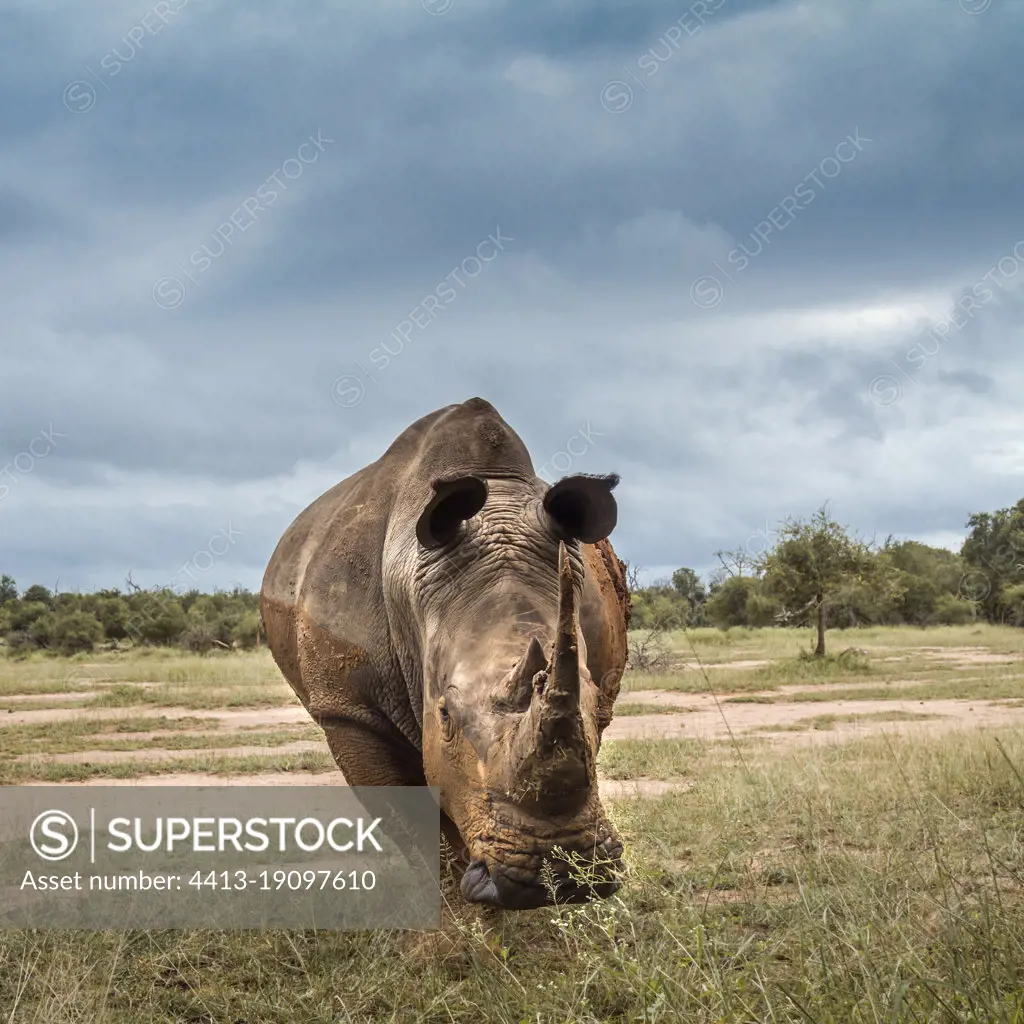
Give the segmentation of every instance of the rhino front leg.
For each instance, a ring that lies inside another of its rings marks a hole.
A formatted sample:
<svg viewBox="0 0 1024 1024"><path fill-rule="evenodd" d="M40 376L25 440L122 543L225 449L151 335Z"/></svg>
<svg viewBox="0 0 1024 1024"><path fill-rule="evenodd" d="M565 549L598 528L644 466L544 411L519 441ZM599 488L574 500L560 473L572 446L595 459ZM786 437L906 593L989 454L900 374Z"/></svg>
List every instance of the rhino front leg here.
<svg viewBox="0 0 1024 1024"><path fill-rule="evenodd" d="M322 724L331 753L349 786L425 786L426 782L418 752L410 749L409 754L397 748L395 744L363 725L342 720L332 720Z"/></svg>
<svg viewBox="0 0 1024 1024"><path fill-rule="evenodd" d="M325 725L324 730L330 750L348 785L358 787L403 786L425 786L426 782L419 753L406 754L389 741L362 725L341 721ZM468 849L453 821L442 810L441 815L441 832L449 847L452 868L458 880L469 863Z"/></svg>

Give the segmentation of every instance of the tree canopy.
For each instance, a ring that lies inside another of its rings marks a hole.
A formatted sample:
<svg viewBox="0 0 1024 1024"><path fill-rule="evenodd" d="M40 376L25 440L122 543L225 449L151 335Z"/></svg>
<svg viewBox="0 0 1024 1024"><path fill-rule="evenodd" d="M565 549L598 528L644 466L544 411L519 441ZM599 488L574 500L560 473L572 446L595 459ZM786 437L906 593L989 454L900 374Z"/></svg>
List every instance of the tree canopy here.
<svg viewBox="0 0 1024 1024"><path fill-rule="evenodd" d="M968 521L970 531L961 552L967 570L962 581L962 596L977 603L989 621L1024 624L1024 605L1021 601L1021 588L1024 583L1024 498L1013 506L990 513L973 514Z"/></svg>
<svg viewBox="0 0 1024 1024"><path fill-rule="evenodd" d="M824 504L806 520L789 519L780 526L778 543L758 560L757 568L767 594L779 600L782 617L799 620L810 614L816 625L817 637L814 655L822 658L826 652L826 630L830 611L840 596L862 588L891 602L901 593L899 573L884 554L875 551L863 541L850 535L847 528L836 522Z"/></svg>

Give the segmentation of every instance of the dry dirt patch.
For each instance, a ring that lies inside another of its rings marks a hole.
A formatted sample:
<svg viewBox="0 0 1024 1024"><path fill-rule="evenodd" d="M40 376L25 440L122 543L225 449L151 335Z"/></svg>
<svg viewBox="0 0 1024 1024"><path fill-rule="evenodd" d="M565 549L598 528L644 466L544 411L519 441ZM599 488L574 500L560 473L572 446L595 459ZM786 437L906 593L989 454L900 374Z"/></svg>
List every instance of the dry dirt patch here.
<svg viewBox="0 0 1024 1024"><path fill-rule="evenodd" d="M683 691L659 690L623 690L618 699L618 703L641 704L650 704L676 706L684 708L695 704L694 695ZM699 700L700 696L695 699Z"/></svg>
<svg viewBox="0 0 1024 1024"><path fill-rule="evenodd" d="M709 662L699 665L692 662L688 662L682 665L679 670L684 671L699 671L703 668L708 670L717 669L752 669L767 666L771 664L771 660L755 660L741 660L726 662Z"/></svg>
<svg viewBox="0 0 1024 1024"><path fill-rule="evenodd" d="M219 722L226 727L243 728L253 726L263 726L288 725L313 721L302 706L287 705L278 707L215 711L181 708L139 707L113 708L67 708L18 711L0 715L0 730L7 725L69 721L108 720L120 717L147 718L166 718L173 719L191 717Z"/></svg>
<svg viewBox="0 0 1024 1024"><path fill-rule="evenodd" d="M916 652L921 652L926 657L941 661L952 662L963 665L984 664L1010 664L1021 660L1014 655L994 653L983 647L921 647L912 649Z"/></svg>
<svg viewBox="0 0 1024 1024"><path fill-rule="evenodd" d="M220 758L225 757L273 757L311 752L323 752L327 744L318 740L301 740L273 747L255 746L241 746L226 748L179 749L149 748L128 751L88 750L48 755L28 754L15 757L14 762L33 762L42 760L48 763L103 764L151 762L155 761L194 760L198 757Z"/></svg>
<svg viewBox="0 0 1024 1024"><path fill-rule="evenodd" d="M804 742L810 737L836 739L888 730L934 734L953 728L997 725L1024 721L1024 709L993 701L946 700L908 701L892 700L732 703L712 695L652 690L629 693L628 702L657 705L659 713L615 718L605 733L607 740L681 737L719 739L754 733L771 735L771 726L779 727L778 739L790 742ZM187 716L217 727L219 736L239 730L308 724L312 721L303 707L288 707L210 711L158 708L102 709L57 709L17 712L0 716L0 737L3 724L92 720L109 722L120 717L177 719ZM52 756L54 761L103 763L196 757L198 750L145 749L136 751L86 751ZM829 731L790 729L802 721L827 715L877 715L886 711L909 716L926 713L936 718L894 722L871 719L837 722ZM313 740L272 748L253 747L215 748L201 751L212 756L241 756L251 752L261 756L265 750L278 754L326 749L323 741ZM765 692L764 696L778 697L807 689L796 685ZM846 688L849 684L824 684L814 689ZM666 713L666 707L679 706L679 714ZM891 687L903 686L905 681L893 681ZM194 731L203 732L201 723Z"/></svg>
<svg viewBox="0 0 1024 1024"><path fill-rule="evenodd" d="M89 700L93 699L96 695L93 691L71 691L63 690L56 692L44 692L38 693L6 695L1 698L4 703L30 704L34 702L61 701L70 703ZM3 720L0 716L0 725Z"/></svg>
<svg viewBox="0 0 1024 1024"><path fill-rule="evenodd" d="M694 781L673 781L646 779L614 780L609 779L599 779L600 796L604 799L610 801L622 799L650 798L662 795L669 792L686 790L693 787Z"/></svg>
<svg viewBox="0 0 1024 1024"><path fill-rule="evenodd" d="M95 786L240 787L305 787L344 786L348 783L337 769L324 772L269 772L260 774L218 775L207 773L187 772L136 777L131 779L111 779L99 778L61 783L62 786ZM622 799L632 799L659 796L667 792L687 789L693 786L692 781L634 780L620 780L600 779L599 784L602 798L612 802ZM52 783L32 781L23 784L32 786L53 785Z"/></svg>
<svg viewBox="0 0 1024 1024"><path fill-rule="evenodd" d="M157 775L140 775L129 779L97 778L85 780L60 782L60 786L142 786L197 787L248 786L253 787L274 786L330 786L347 785L341 772L337 769L321 772L271 772L250 774L226 775L198 772L165 773ZM29 786L53 786L53 782L39 781L30 781L18 784Z"/></svg>
<svg viewBox="0 0 1024 1024"><path fill-rule="evenodd" d="M884 680L876 684L866 681L861 684L848 680L843 682L786 684L771 690L755 690L717 694L719 702L726 702L738 698L770 697L776 699L787 694L802 693L812 689L816 692L825 692L847 690L856 685L883 685L894 689L930 683L934 681L926 678L912 679ZM650 689L646 690L623 690L618 699L618 703L641 704L649 703L664 706L677 706L681 708L692 708L702 701L714 703L714 696L709 693L697 693L673 690ZM977 677L965 677L965 681L972 681Z"/></svg>
<svg viewBox="0 0 1024 1024"><path fill-rule="evenodd" d="M629 739L691 738L713 740L756 733L788 742L806 742L811 739L835 740L887 731L932 735L959 728L974 728L1024 722L1024 708L1011 708L994 701L952 700L905 701L895 700L830 701L760 704L738 704L716 703L713 696L688 694L687 703L699 709L678 715L663 714L641 715L612 720L605 733L606 740ZM885 721L879 718L837 722L827 731L810 729L790 731L792 726L827 715L848 716L867 716L893 713L909 716L907 721ZM773 725L780 730L776 736L769 731ZM914 719L923 713L935 717Z"/></svg>
<svg viewBox="0 0 1024 1024"><path fill-rule="evenodd" d="M773 703L730 703L725 695L662 690L633 690L622 695L621 702L649 706L657 713L615 717L605 733L606 740L680 738L714 740L755 736L773 743L833 742L889 731L908 734L934 735L958 729L1024 723L1024 707L983 700L829 700L788 703L787 695L808 690L807 683L742 694L746 697L769 696ZM160 746L130 751L84 750L73 753L24 755L16 760L79 764L137 764L144 774L148 763L226 757L269 757L327 751L325 740L298 740L278 746L225 747L219 738L252 729L268 729L312 724L308 713L300 705L214 710L157 707L95 708L32 708L33 702L54 698L52 694L27 694L12 698L26 707L0 716L0 740L4 725L74 721L116 722L119 718L194 718L193 735L209 736L210 747L201 749L167 749ZM140 776L130 780L98 778L86 784L236 785L338 785L340 772L250 773L227 777L204 772ZM1021 660L980 648L916 648L912 651L940 661L1004 664ZM677 788L677 783L638 781L601 783L611 799L657 792L659 787ZM772 663L761 659L719 663L708 668L755 668ZM850 681L813 685L816 693L849 688ZM160 742L160 733L136 732L119 738ZM896 689L926 680L890 680L886 686ZM87 700L89 693L62 694L71 701ZM836 717L819 729L811 720ZM905 720L885 720L887 715Z"/></svg>

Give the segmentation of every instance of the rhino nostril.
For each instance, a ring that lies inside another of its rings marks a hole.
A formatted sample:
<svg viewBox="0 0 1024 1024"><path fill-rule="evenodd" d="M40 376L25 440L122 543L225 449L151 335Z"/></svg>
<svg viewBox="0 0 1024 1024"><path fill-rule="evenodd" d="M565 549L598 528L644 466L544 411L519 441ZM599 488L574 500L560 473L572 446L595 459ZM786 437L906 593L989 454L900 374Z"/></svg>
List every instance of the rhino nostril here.
<svg viewBox="0 0 1024 1024"><path fill-rule="evenodd" d="M481 860L473 860L464 874L460 885L460 889L465 899L470 902L476 902L494 905L500 905L501 901L498 889L485 862Z"/></svg>

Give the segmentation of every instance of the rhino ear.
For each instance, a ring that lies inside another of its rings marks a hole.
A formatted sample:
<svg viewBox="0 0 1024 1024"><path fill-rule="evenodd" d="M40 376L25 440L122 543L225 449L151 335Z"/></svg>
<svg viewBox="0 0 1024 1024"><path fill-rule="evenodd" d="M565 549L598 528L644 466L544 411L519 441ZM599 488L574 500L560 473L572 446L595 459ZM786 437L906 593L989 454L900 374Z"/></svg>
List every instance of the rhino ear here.
<svg viewBox="0 0 1024 1024"><path fill-rule="evenodd" d="M543 503L545 511L559 535L587 543L594 543L609 536L617 523L617 505L611 491L619 483L619 477L614 474L606 476L576 475L559 480L546 492Z"/></svg>
<svg viewBox="0 0 1024 1024"><path fill-rule="evenodd" d="M436 547L449 542L455 537L462 522L471 518L478 513L486 502L488 491L486 481L478 477L470 476L449 480L438 480L433 482L434 494L419 518L416 529L417 538L424 547Z"/></svg>

